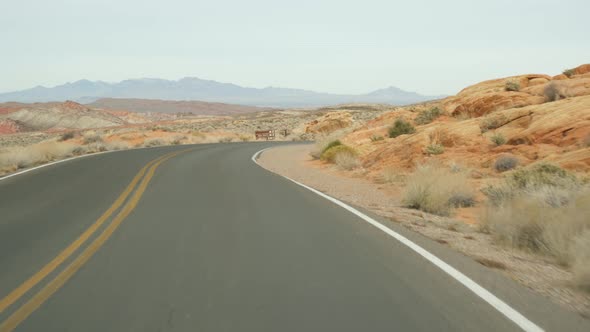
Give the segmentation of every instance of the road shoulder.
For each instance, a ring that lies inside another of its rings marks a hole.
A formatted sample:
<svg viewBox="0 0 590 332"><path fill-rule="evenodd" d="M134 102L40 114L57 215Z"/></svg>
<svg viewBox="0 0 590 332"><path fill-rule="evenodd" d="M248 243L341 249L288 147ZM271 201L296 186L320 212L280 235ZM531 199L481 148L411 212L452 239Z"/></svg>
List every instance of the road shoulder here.
<svg viewBox="0 0 590 332"><path fill-rule="evenodd" d="M546 302L550 308L554 302L565 311L572 313L576 320L585 325L590 323L587 318L590 311L590 297L571 289L567 284L569 272L537 256L505 249L494 245L488 235L478 232L476 227L462 223L454 219L435 216L418 211L404 208L400 206L398 190L382 184L377 184L363 178L361 172L347 174L313 160L309 157L310 145L296 145L273 148L265 151L258 159L259 164L264 168L312 187L331 196L363 209L388 221L390 226L401 228L410 233L418 233L436 241L435 254L439 255L443 251L460 252L474 265L460 262L461 266L453 265L463 271L465 266L473 267L477 278L480 273L484 284L489 290L498 291L502 293L502 289L512 288L506 295L518 288L527 291L522 285L535 291L534 302L526 303L527 296L518 295L523 306L538 306L534 310L538 314L544 311L539 301ZM508 287L498 284L503 278L512 286Z"/></svg>

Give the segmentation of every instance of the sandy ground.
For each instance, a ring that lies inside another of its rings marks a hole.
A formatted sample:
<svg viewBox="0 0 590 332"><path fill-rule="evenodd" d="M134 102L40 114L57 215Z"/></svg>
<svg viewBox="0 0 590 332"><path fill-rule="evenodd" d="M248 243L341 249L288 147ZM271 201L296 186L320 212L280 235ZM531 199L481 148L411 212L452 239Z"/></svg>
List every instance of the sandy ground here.
<svg viewBox="0 0 590 332"><path fill-rule="evenodd" d="M364 177L365 172L361 170L346 172L312 159L309 154L313 145L297 145L275 148L265 151L258 160L260 164L271 171L288 177L315 188L329 195L378 214L461 252L482 264L500 272L571 310L577 312L586 317L590 317L590 294L572 287L569 281L572 277L571 273L548 258L502 247L493 243L490 236L478 231L477 225L471 225L456 219L437 216L411 209L403 208L400 203L400 184L378 184L370 181Z"/></svg>

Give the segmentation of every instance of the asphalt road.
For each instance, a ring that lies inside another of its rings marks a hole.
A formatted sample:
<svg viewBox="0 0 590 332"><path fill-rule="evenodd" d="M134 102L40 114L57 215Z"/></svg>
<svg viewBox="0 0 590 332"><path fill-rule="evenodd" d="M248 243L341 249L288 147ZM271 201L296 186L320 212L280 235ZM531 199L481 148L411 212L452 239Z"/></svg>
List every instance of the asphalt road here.
<svg viewBox="0 0 590 332"><path fill-rule="evenodd" d="M256 165L251 159L253 153L273 143L241 143L167 147L116 152L82 158L47 167L0 181L0 331L386 331L519 331L519 327L455 280L405 246L338 206L295 184ZM412 234L406 235L490 289L542 328L561 331L588 330L587 320L563 310L506 279L431 241ZM165 155L170 159L160 159L144 168L151 161Z"/></svg>

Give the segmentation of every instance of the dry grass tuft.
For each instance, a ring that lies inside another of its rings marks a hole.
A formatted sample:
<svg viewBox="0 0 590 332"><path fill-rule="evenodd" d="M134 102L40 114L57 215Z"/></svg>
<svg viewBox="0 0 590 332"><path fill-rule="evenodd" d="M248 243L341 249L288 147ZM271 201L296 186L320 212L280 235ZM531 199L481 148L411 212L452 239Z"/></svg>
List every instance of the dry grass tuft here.
<svg viewBox="0 0 590 332"><path fill-rule="evenodd" d="M565 170L551 164L539 164L510 173L503 186L487 188L485 192L489 199L483 222L483 230L489 232L497 242L510 246L554 257L558 263L571 266L575 276L574 282L581 287L587 287L590 283L590 217L590 187Z"/></svg>
<svg viewBox="0 0 590 332"><path fill-rule="evenodd" d="M425 148L425 152L430 155L436 155L444 153L444 146L440 144L430 144Z"/></svg>
<svg viewBox="0 0 590 332"><path fill-rule="evenodd" d="M334 146L329 148L324 151L321 155L320 159L331 163L335 163L335 159L337 155L342 154L348 154L352 155L356 157L358 155L356 151L352 148L348 146L344 145L336 145Z"/></svg>
<svg viewBox="0 0 590 332"><path fill-rule="evenodd" d="M55 142L45 142L25 147L13 148L4 150L0 155L0 169L4 172L9 172L38 165L52 161L73 156L75 145L69 143Z"/></svg>
<svg viewBox="0 0 590 332"><path fill-rule="evenodd" d="M560 87L559 87L557 83L553 82L551 82L545 87L543 92L545 99L547 102L551 102L556 101L562 98L563 98Z"/></svg>
<svg viewBox="0 0 590 332"><path fill-rule="evenodd" d="M429 108L431 109L420 111L419 113L414 120L415 124L418 125L422 125L430 123L443 114L442 110L440 108L436 107Z"/></svg>
<svg viewBox="0 0 590 332"><path fill-rule="evenodd" d="M103 141L102 137L98 134L92 131L90 132L86 132L83 137L83 143L85 144L89 144Z"/></svg>
<svg viewBox="0 0 590 332"><path fill-rule="evenodd" d="M379 176L379 177L376 182L383 183L404 183L406 179L405 175L399 173L395 168L389 167L383 170Z"/></svg>
<svg viewBox="0 0 590 332"><path fill-rule="evenodd" d="M403 204L408 207L439 215L448 216L455 207L466 206L472 206L475 202L475 193L469 184L467 175L463 172L454 173L449 170L438 165L430 164L419 165L414 173L408 177L406 187L403 194Z"/></svg>
<svg viewBox="0 0 590 332"><path fill-rule="evenodd" d="M502 126L506 123L508 122L508 120L505 115L501 114L496 114L492 115L489 115L485 117L481 120L479 125L480 127L481 132L484 133L490 130L496 129Z"/></svg>
<svg viewBox="0 0 590 332"><path fill-rule="evenodd" d="M360 162L356 154L349 151L344 151L337 153L334 158L334 161L336 165L340 168L344 170L352 170L357 168L360 166Z"/></svg>
<svg viewBox="0 0 590 332"><path fill-rule="evenodd" d="M487 267L496 269L505 270L507 269L506 265L504 263L489 259L485 258L476 258L475 261L482 265Z"/></svg>
<svg viewBox="0 0 590 332"><path fill-rule="evenodd" d="M384 140L384 137L380 135L372 135L370 138L370 139L372 142L376 142Z"/></svg>
<svg viewBox="0 0 590 332"><path fill-rule="evenodd" d="M164 140L159 138L149 138L144 141L143 146L148 147L152 147L161 146L166 144Z"/></svg>
<svg viewBox="0 0 590 332"><path fill-rule="evenodd" d="M452 147L458 144L458 137L455 135L450 133L446 128L439 127L429 132L429 139L430 143L434 144L438 144L447 147Z"/></svg>

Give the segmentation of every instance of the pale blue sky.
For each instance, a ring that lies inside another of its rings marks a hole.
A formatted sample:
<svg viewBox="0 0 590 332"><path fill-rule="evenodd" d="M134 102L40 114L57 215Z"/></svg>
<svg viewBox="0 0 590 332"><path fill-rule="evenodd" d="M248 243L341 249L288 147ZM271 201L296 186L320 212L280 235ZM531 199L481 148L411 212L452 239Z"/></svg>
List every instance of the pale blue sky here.
<svg viewBox="0 0 590 332"><path fill-rule="evenodd" d="M590 1L586 0L489 0L408 0L404 1L290 0L207 1L191 0L0 0L0 92L27 88L37 85L51 86L84 78L94 80L117 81L129 78L152 77L171 79L193 76L255 87L275 86L310 89L324 92L362 93L391 85L426 94L453 94L467 85L491 78L529 72L557 74L567 67L590 62Z"/></svg>

